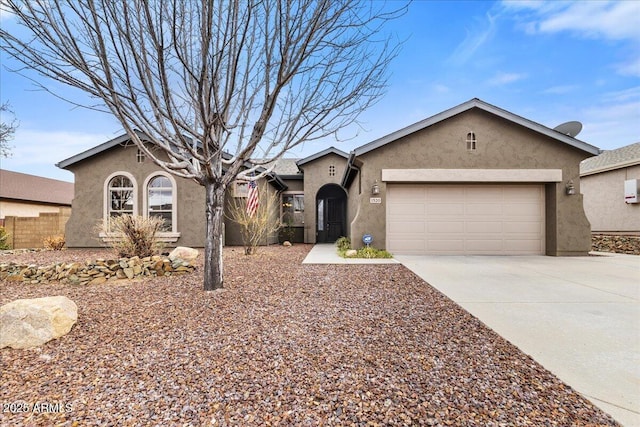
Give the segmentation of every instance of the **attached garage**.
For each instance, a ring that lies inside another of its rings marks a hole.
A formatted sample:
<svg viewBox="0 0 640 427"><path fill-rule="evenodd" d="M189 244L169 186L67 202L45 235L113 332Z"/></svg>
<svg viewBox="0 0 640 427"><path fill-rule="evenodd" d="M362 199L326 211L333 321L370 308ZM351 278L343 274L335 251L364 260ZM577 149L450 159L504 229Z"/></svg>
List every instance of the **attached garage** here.
<svg viewBox="0 0 640 427"><path fill-rule="evenodd" d="M545 226L544 185L537 184L388 184L386 217L387 231L386 241L388 251L398 254L499 255L537 255L545 253Z"/></svg>

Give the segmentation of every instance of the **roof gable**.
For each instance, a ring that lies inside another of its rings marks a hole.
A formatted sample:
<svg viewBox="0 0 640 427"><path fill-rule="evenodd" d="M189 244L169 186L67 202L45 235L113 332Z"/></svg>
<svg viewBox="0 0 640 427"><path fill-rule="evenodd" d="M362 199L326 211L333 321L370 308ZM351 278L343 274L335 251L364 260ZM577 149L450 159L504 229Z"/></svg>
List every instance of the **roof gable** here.
<svg viewBox="0 0 640 427"><path fill-rule="evenodd" d="M614 150L606 150L597 156L589 158L581 162L580 167L581 176L589 175L636 165L640 165L640 141Z"/></svg>
<svg viewBox="0 0 640 427"><path fill-rule="evenodd" d="M552 138L558 141L594 155L598 154L600 150L596 147L547 127L487 103L479 99L475 98L464 103L406 127L366 144L356 148L353 152L357 156L367 153L404 137L450 118L454 116L474 108L477 108Z"/></svg>
<svg viewBox="0 0 640 427"><path fill-rule="evenodd" d="M335 154L347 160L349 156L347 153L332 146L326 149L305 158L299 160L295 163L299 166L312 162L325 156L331 154Z"/></svg>
<svg viewBox="0 0 640 427"><path fill-rule="evenodd" d="M18 200L28 202L36 202L71 206L74 195L74 184L69 182L52 179L16 172L5 170L0 170L0 198Z"/></svg>

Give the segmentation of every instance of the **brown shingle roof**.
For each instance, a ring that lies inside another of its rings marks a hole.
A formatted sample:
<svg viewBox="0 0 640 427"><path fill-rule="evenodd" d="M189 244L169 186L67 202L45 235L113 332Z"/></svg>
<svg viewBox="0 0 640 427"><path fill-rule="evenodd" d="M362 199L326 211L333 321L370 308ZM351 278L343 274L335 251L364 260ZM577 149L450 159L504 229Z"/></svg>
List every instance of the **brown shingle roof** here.
<svg viewBox="0 0 640 427"><path fill-rule="evenodd" d="M5 170L0 170L0 199L10 199L24 201L46 203L71 206L72 200L74 196L74 184L68 182Z"/></svg>
<svg viewBox="0 0 640 427"><path fill-rule="evenodd" d="M597 156L589 158L581 162L580 167L580 172L582 176L588 175L640 164L640 141L614 150L606 150Z"/></svg>

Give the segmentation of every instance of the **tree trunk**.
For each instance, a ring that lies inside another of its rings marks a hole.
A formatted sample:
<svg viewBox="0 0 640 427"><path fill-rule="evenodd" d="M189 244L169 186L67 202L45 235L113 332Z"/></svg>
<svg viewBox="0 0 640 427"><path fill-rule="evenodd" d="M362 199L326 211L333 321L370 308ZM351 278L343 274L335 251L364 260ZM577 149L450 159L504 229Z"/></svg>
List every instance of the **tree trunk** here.
<svg viewBox="0 0 640 427"><path fill-rule="evenodd" d="M224 201L225 193L224 188L217 183L208 181L205 185L206 197L206 228L204 278L204 291L210 291L223 288L223 233Z"/></svg>

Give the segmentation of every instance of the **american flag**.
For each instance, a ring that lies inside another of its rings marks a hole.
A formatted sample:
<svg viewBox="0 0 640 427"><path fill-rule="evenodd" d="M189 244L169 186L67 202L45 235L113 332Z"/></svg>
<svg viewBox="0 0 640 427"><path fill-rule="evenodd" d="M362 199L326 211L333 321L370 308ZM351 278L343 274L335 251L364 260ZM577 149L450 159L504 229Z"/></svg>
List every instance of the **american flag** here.
<svg viewBox="0 0 640 427"><path fill-rule="evenodd" d="M259 203L258 190L257 185L255 180L250 180L248 184L248 193L246 209L247 214L252 218L256 212L258 208Z"/></svg>

